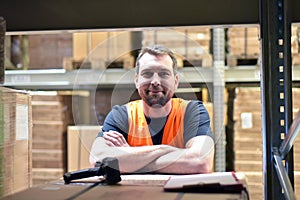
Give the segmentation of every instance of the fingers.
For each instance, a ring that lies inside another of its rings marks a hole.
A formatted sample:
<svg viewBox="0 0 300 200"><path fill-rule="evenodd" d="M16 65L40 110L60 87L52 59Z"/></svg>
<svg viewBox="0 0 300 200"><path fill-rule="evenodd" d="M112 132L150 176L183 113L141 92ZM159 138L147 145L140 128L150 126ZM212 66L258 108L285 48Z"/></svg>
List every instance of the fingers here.
<svg viewBox="0 0 300 200"><path fill-rule="evenodd" d="M129 146L127 142L122 134L116 131L108 131L110 132L105 132L103 133L103 137L106 141L106 144L109 146L120 146L118 147L125 146Z"/></svg>
<svg viewBox="0 0 300 200"><path fill-rule="evenodd" d="M106 144L109 146L121 146L120 140L119 138L120 136L118 134L111 131L107 132L105 132L103 133L103 137L106 141Z"/></svg>
<svg viewBox="0 0 300 200"><path fill-rule="evenodd" d="M111 142L107 140L105 142L106 146L107 145L111 147L117 146L115 145Z"/></svg>

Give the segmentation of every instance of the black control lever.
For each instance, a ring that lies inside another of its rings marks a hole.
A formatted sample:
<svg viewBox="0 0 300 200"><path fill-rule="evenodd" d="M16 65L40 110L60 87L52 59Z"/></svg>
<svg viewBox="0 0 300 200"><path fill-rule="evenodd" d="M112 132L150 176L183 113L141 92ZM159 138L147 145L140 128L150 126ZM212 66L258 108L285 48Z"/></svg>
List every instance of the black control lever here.
<svg viewBox="0 0 300 200"><path fill-rule="evenodd" d="M73 180L91 177L94 176L103 176L105 179L106 183L111 184L115 184L121 181L121 177L120 174L118 160L115 158L109 157L103 159L101 163L99 160L96 164L94 168L90 168L76 171L72 172L65 173L63 177L66 184L68 184Z"/></svg>

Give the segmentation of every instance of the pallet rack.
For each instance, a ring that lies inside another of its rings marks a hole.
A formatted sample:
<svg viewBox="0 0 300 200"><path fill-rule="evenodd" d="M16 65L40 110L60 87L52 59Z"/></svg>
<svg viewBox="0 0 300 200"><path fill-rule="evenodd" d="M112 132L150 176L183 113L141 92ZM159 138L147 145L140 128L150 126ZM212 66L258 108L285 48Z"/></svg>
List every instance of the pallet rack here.
<svg viewBox="0 0 300 200"><path fill-rule="evenodd" d="M64 0L59 2L47 1L40 2L34 0L21 2L14 0L0 2L0 12L6 21L8 33L25 33L29 31L43 31L66 30L64 31L95 29L109 30L113 28L124 29L134 28L138 30L142 27L159 27L178 26L211 25L259 24L261 28L262 60L261 75L261 88L263 92L262 102L263 118L263 144L264 148L263 165L264 181L265 185L264 194L264 199L294 199L293 194L289 194L287 189L283 195L282 191L285 187L277 176L275 166L276 162L276 150L282 142L281 135L286 135L291 122L291 95L292 77L290 45L288 41L291 36L290 29L291 23L300 22L300 16L297 11L300 6L300 2L296 0L289 1L285 0L265 0L255 1L239 0L221 1L213 0L208 2L192 0L185 1L167 0L157 3L146 1L121 1L117 0L107 1L91 1L83 3L78 0L69 5L69 1ZM293 153L292 149L285 159L286 172L293 187ZM283 112L279 111L279 107L284 107ZM117 15L111 17L112 12ZM41 20L36 20L37 16ZM281 94L285 98L280 98Z"/></svg>

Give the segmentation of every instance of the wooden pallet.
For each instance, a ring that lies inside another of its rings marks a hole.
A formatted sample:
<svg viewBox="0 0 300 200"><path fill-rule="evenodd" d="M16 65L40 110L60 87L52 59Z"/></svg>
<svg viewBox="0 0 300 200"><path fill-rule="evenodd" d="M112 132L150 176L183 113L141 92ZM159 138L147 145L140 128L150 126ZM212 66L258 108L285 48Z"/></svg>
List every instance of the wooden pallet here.
<svg viewBox="0 0 300 200"><path fill-rule="evenodd" d="M240 66L251 65L259 65L260 60L259 55L253 54L255 55L227 55L227 65L230 67Z"/></svg>
<svg viewBox="0 0 300 200"><path fill-rule="evenodd" d="M210 55L204 55L206 56L197 57L199 58L183 59L182 62L182 66L185 67L209 67L213 66L212 56Z"/></svg>
<svg viewBox="0 0 300 200"><path fill-rule="evenodd" d="M64 69L69 71L79 69L99 69L116 68L120 68L129 69L134 68L135 64L134 61L134 57L130 55L130 53L127 54L122 56L114 60L110 60L99 58L95 58L90 60L84 59L76 59L69 57L64 58L63 63L63 67Z"/></svg>

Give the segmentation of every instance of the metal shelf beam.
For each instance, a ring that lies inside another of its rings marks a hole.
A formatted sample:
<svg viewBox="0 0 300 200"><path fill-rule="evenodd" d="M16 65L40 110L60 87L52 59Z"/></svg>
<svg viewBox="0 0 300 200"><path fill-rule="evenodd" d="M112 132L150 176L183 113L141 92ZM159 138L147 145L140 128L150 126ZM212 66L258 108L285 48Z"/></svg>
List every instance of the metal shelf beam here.
<svg viewBox="0 0 300 200"><path fill-rule="evenodd" d="M2 0L0 3L0 14L7 22L7 32L30 31L67 30L73 30L131 28L154 27L187 26L202 25L239 24L248 24L259 23L259 0L225 0L227 1L213 0L208 1L202 0L188 0L184 1L178 0L150 1L144 0L126 0L128 1L116 0L105 1L93 0L86 1L76 0L71 1L67 0L54 1L48 0L39 1L35 0L20 1L18 0Z"/></svg>
<svg viewBox="0 0 300 200"><path fill-rule="evenodd" d="M5 73L5 81L3 86L16 88L18 89L41 90L58 90L81 89L89 89L97 87L107 88L112 87L117 84L124 86L133 84L134 70L118 69L96 70L88 69L84 69L69 71L62 69L50 69L48 70L7 70ZM225 72L224 76L226 85L233 84L241 86L249 86L253 85L260 86L260 68L256 66L244 66L242 67L225 67ZM213 83L213 68L191 67L183 68L178 71L183 82L193 85L196 84L208 84ZM293 82L300 82L300 66L293 66Z"/></svg>
<svg viewBox="0 0 300 200"><path fill-rule="evenodd" d="M7 23L7 32L40 31L67 30L109 29L153 27L215 25L250 24L259 24L259 0L225 0L227 1L213 0L208 1L202 0L188 0L184 1L178 0L166 0L158 2L143 0L129 0L125 1L119 0L102 1L94 0L85 1L77 0L70 1L66 0L55 1L51 0L29 0L25 1L13 0L2 0L0 3L0 16L3 16ZM300 22L300 14L297 9L300 7L300 1L296 0L291 0L293 14L292 19L293 22Z"/></svg>

